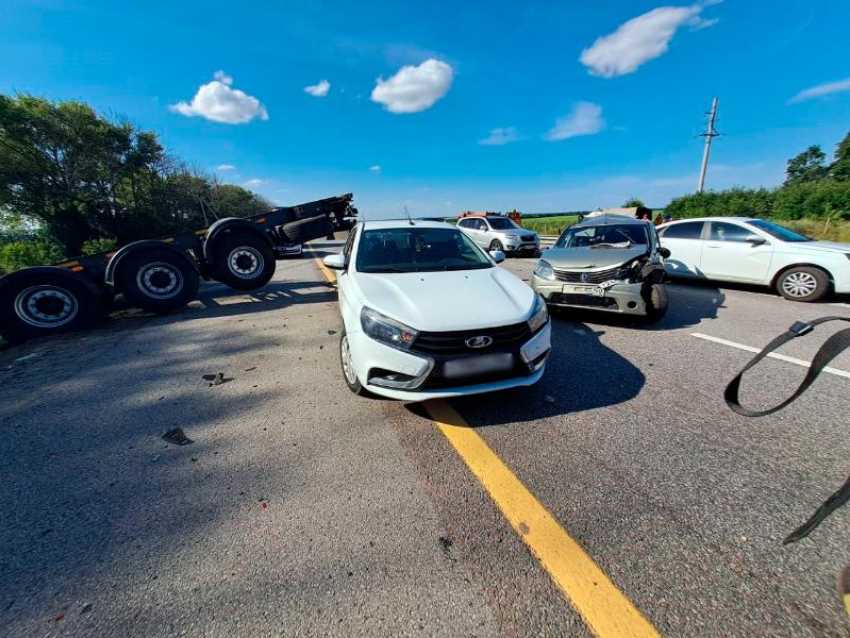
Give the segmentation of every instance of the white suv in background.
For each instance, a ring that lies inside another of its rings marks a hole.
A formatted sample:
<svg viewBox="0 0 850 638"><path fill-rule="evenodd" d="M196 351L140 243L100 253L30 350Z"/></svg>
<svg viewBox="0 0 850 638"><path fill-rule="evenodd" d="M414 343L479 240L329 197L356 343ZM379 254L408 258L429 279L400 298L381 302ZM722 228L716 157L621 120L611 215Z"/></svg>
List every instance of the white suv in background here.
<svg viewBox="0 0 850 638"><path fill-rule="evenodd" d="M819 300L832 290L837 293L850 293L850 244L813 240L770 221L752 218L730 217L688 219L666 223L657 228L662 246L670 250L671 255L665 262L667 273L675 277L698 278L762 285L773 288L788 300L810 302Z"/></svg>
<svg viewBox="0 0 850 638"><path fill-rule="evenodd" d="M373 393L396 399L415 401L480 393L534 384L542 377L550 348L550 323L544 300L516 276L496 265L505 258L503 252L485 253L456 228L443 222L419 221L370 221L358 224L350 234L342 253L324 257L324 264L337 272L339 305L345 327L340 338L340 356L345 382L357 394Z"/></svg>
<svg viewBox="0 0 850 638"><path fill-rule="evenodd" d="M461 218L456 225L480 247L492 251L501 251L513 254L523 253L529 255L535 255L539 249L540 243L537 233L522 229L510 218L499 215L481 215Z"/></svg>

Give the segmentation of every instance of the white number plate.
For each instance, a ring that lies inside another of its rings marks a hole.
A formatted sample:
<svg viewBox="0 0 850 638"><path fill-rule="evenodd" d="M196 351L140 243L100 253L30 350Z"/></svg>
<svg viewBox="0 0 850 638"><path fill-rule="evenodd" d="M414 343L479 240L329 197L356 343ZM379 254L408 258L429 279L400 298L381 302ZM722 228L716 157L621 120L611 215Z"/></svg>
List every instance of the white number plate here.
<svg viewBox="0 0 850 638"><path fill-rule="evenodd" d="M443 373L446 378L456 378L509 370L513 367L514 363L513 355L510 353L495 353L493 354L447 361L443 366Z"/></svg>

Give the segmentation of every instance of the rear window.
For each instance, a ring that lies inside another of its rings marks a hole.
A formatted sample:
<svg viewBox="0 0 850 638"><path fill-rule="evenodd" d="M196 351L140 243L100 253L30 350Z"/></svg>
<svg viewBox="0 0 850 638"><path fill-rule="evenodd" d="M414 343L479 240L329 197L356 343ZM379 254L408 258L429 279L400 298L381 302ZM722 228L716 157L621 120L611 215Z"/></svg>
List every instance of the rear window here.
<svg viewBox="0 0 850 638"><path fill-rule="evenodd" d="M699 239L702 232L704 222L686 222L675 224L663 229L662 237L666 239L674 238L679 239Z"/></svg>

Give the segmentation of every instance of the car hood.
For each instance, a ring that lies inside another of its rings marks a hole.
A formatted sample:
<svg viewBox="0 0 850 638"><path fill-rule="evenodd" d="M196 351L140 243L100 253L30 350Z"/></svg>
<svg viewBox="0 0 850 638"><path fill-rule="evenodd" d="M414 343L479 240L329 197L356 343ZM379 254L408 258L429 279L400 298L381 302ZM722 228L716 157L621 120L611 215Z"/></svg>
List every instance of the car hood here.
<svg viewBox="0 0 850 638"><path fill-rule="evenodd" d="M797 251L801 247L807 250L812 250L832 252L850 253L850 244L844 243L815 240L806 242L784 242L783 245L786 250Z"/></svg>
<svg viewBox="0 0 850 638"><path fill-rule="evenodd" d="M647 253L647 246L637 245L629 248L596 248L584 247L561 249L551 249L544 251L541 259L550 264L553 268L565 270L593 270L603 268L608 268L621 265Z"/></svg>
<svg viewBox="0 0 850 638"><path fill-rule="evenodd" d="M421 331L453 331L516 324L528 319L534 302L535 294L531 288L514 275L499 267L463 271L377 274L357 273L356 280L365 305Z"/></svg>

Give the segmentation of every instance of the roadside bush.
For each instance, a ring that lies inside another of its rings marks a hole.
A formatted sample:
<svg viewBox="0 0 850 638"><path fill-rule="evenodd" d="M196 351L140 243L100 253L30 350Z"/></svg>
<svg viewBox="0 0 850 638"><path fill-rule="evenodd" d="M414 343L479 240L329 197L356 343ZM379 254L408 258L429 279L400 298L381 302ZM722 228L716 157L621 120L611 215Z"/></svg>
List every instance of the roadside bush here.
<svg viewBox="0 0 850 638"><path fill-rule="evenodd" d="M774 192L763 188L757 189L734 188L726 191L710 191L683 196L673 199L664 210L665 214L670 215L675 219L709 216L731 216L772 217Z"/></svg>
<svg viewBox="0 0 850 638"><path fill-rule="evenodd" d="M28 267L50 264L62 261L65 258L58 244L45 237L36 237L6 242L0 245L0 274L6 273Z"/></svg>
<svg viewBox="0 0 850 638"><path fill-rule="evenodd" d="M774 192L773 215L776 219L788 220L803 219L819 219L850 220L850 182L840 182L828 180L790 184L778 189Z"/></svg>
<svg viewBox="0 0 850 638"><path fill-rule="evenodd" d="M97 238L95 239L86 240L82 245L82 255L91 255L103 252L107 252L113 250L116 246L116 240L111 238Z"/></svg>

